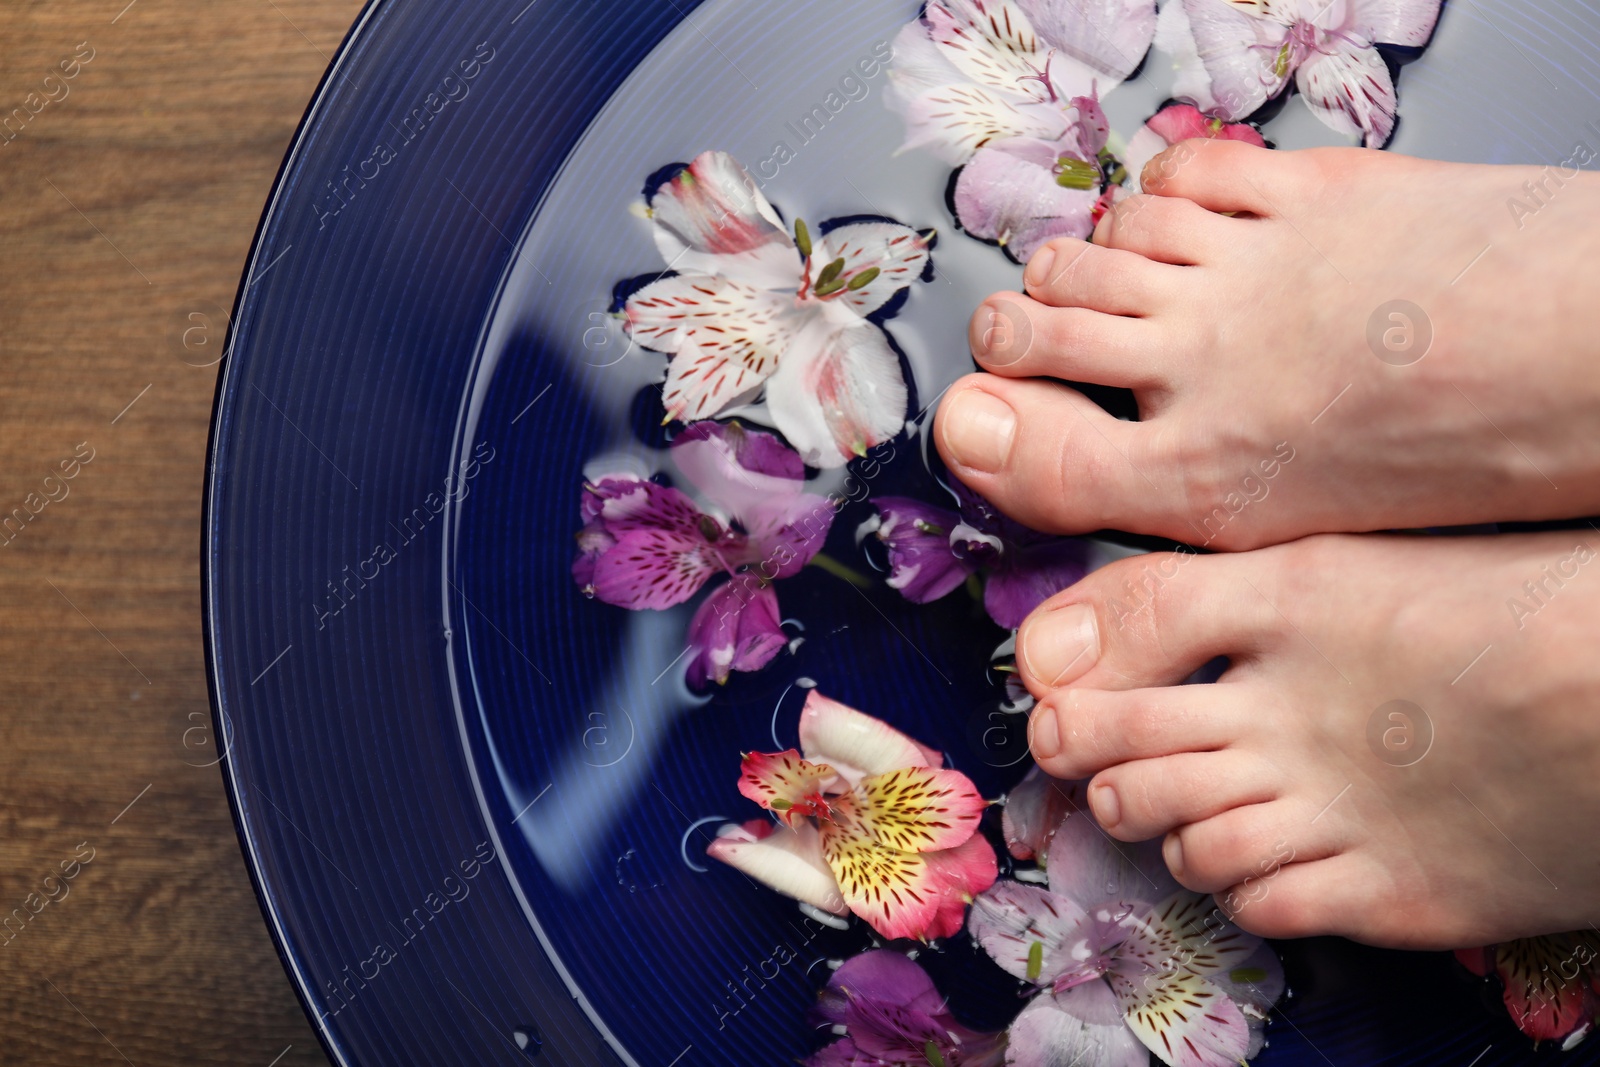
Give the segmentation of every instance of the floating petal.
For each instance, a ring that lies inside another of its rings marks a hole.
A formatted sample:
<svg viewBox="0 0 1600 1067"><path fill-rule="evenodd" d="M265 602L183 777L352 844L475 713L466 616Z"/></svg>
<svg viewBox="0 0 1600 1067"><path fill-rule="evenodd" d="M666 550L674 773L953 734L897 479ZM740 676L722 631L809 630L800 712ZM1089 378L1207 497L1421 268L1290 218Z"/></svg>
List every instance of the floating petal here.
<svg viewBox="0 0 1600 1067"><path fill-rule="evenodd" d="M1157 843L1124 844L1108 838L1086 814L1068 817L1060 826L1049 847L1047 872L1052 892L1070 899L1086 910L1091 910L1108 901L1163 899L1181 890L1166 868Z"/></svg>
<svg viewBox="0 0 1600 1067"><path fill-rule="evenodd" d="M838 777L831 767L805 761L797 751L791 749L780 753L748 753L743 757L739 787L742 794L767 809L775 812L788 825L793 826L797 817L826 815L830 807L823 793Z"/></svg>
<svg viewBox="0 0 1600 1067"><path fill-rule="evenodd" d="M1056 779L1035 765L1008 796L1003 811L1003 834L1011 855L1018 860L1043 859L1057 830L1069 816L1084 809L1083 782Z"/></svg>
<svg viewBox="0 0 1600 1067"><path fill-rule="evenodd" d="M1011 1067L1149 1067L1149 1052L1131 1033L1116 1008L1115 1000L1106 984L1095 982L1079 986L1060 994L1038 996L1026 1006L1007 1031L1009 1039L1006 1063ZM1109 1022L1088 1022L1083 1016L1104 1015L1109 1013Z"/></svg>
<svg viewBox="0 0 1600 1067"><path fill-rule="evenodd" d="M640 345L672 355L662 401L670 417L684 422L710 418L759 387L772 375L788 343L792 324L788 322L786 302L776 295L725 278L698 274L683 274L655 281L630 296L624 308L625 328Z"/></svg>
<svg viewBox="0 0 1600 1067"><path fill-rule="evenodd" d="M1350 8L1349 22L1363 31L1376 43L1418 48L1425 46L1432 35L1441 7L1441 0L1347 0Z"/></svg>
<svg viewBox="0 0 1600 1067"><path fill-rule="evenodd" d="M878 511L879 523L874 533L886 546L890 568L887 584L913 603L924 604L937 600L963 584L976 569L974 564L956 557L951 549L950 534L962 520L956 512L907 498L881 497L870 501Z"/></svg>
<svg viewBox="0 0 1600 1067"><path fill-rule="evenodd" d="M708 855L735 868L781 893L836 915L846 915L848 910L833 874L823 857L821 837L814 826L805 822L795 828L780 827L764 819L756 819L739 826L725 828L707 848Z"/></svg>
<svg viewBox="0 0 1600 1067"><path fill-rule="evenodd" d="M813 318L788 348L767 388L767 405L777 427L810 465L827 468L839 467L898 434L904 426L908 396L899 358L879 328L864 322L841 328L824 318Z"/></svg>
<svg viewBox="0 0 1600 1067"><path fill-rule="evenodd" d="M1341 133L1362 135L1366 147L1381 148L1388 140L1395 125L1396 95L1388 68L1377 50L1338 42L1335 51L1319 53L1300 66L1296 75L1297 85L1312 110L1324 124Z"/></svg>
<svg viewBox="0 0 1600 1067"><path fill-rule="evenodd" d="M788 638L781 626L776 593L770 585L746 578L736 578L715 590L698 609L689 626L688 641L692 655L687 668L687 680L692 688L704 688L708 682L725 683L732 671L750 672L766 666L787 643Z"/></svg>
<svg viewBox="0 0 1600 1067"><path fill-rule="evenodd" d="M900 291L919 279L928 263L931 238L898 223L868 222L841 226L819 239L812 260L815 273L820 273L822 265L842 259L844 264L836 279L840 287L831 299L850 308L863 318L879 309Z"/></svg>
<svg viewBox="0 0 1600 1067"><path fill-rule="evenodd" d="M995 885L975 899L968 923L968 930L1000 967L1018 979L1044 987L1052 986L1061 976L1076 973L1084 963L1078 952L1096 929L1089 916L1072 901L1036 885L1007 881ZM1085 950L1098 955L1099 946L1091 946Z"/></svg>
<svg viewBox="0 0 1600 1067"><path fill-rule="evenodd" d="M1050 239L1063 236L1087 238L1094 228L1093 210L1100 194L1098 183L1087 189L1066 188L1057 182L1055 169L1060 151L1056 144L1033 138L1010 138L979 150L959 174L954 195L955 211L963 229L975 236L1000 243L1015 261L1024 262Z"/></svg>
<svg viewBox="0 0 1600 1067"><path fill-rule="evenodd" d="M669 268L688 273L724 276L761 289L794 288L801 263L790 234L747 171L726 152L707 151L657 189L650 201L657 246Z"/></svg>
<svg viewBox="0 0 1600 1067"><path fill-rule="evenodd" d="M1046 48L1057 53L1052 63L1052 76L1056 74L1064 56L1083 64L1097 79L1102 93L1126 78L1136 69L1149 49L1156 30L1157 16L1155 0L1018 0L1019 5L1031 20ZM1087 86L1070 85L1064 95L1077 95L1087 90Z"/></svg>
<svg viewBox="0 0 1600 1067"><path fill-rule="evenodd" d="M1089 543L1076 539L1063 539L1032 546L1010 546L990 576L985 588L985 606L992 619L1003 628L1015 629L1046 599L1075 584L1089 572Z"/></svg>
<svg viewBox="0 0 1600 1067"><path fill-rule="evenodd" d="M907 767L863 778L855 788L859 826L886 847L905 852L928 852L958 847L972 836L987 804L968 777L958 771L927 767Z"/></svg>
<svg viewBox="0 0 1600 1067"><path fill-rule="evenodd" d="M829 698L813 688L808 694L799 722L799 736L802 751L808 760L830 764L852 787L866 776L882 774L904 767L938 766L942 761L933 757L912 739L882 721Z"/></svg>

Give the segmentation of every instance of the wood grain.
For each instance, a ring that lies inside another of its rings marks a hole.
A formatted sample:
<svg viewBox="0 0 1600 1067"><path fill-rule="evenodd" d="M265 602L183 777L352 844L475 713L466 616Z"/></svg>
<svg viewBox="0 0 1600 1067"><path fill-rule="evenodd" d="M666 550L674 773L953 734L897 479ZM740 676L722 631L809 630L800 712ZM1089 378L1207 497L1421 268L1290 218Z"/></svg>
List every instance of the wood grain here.
<svg viewBox="0 0 1600 1067"><path fill-rule="evenodd" d="M304 106L360 6L356 0L134 0L13 0L0 16L0 118L12 117L0 147L0 517L39 512L0 535L0 916L31 916L0 927L0 1063L36 1065L159 1064L300 1065L326 1062L273 949L244 868L210 743L209 720L200 626L199 556L202 477L216 370L180 334L230 305L261 209ZM46 477L81 446L94 455L69 481ZM93 52L69 80L59 64ZM68 881L61 871L93 853Z"/></svg>

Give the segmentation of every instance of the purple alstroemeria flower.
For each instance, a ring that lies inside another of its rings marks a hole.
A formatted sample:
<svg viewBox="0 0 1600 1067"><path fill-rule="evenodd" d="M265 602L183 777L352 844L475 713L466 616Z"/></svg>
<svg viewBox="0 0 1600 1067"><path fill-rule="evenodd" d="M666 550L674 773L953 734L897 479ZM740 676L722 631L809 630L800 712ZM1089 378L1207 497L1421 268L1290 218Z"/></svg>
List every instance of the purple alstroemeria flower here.
<svg viewBox="0 0 1600 1067"><path fill-rule="evenodd" d="M830 530L834 511L824 498L803 492L804 468L799 456L771 435L737 425L700 421L675 438L669 451L675 468L700 497L632 475L605 476L585 485L579 511L585 524L577 536L580 552L571 570L584 594L633 610L668 608L688 600L718 573L730 576L698 609L688 628L692 655L687 672L691 686L725 682L731 671L751 671L765 666L786 642L771 581L794 575L816 554Z"/></svg>
<svg viewBox="0 0 1600 1067"><path fill-rule="evenodd" d="M1224 120L1242 120L1294 83L1320 121L1343 134L1360 135L1367 147L1382 147L1393 133L1397 97L1390 72L1376 45L1418 48L1428 43L1439 15L1442 0L1171 0L1162 6L1157 39L1161 48L1175 56L1178 74L1173 94Z"/></svg>
<svg viewBox="0 0 1600 1067"><path fill-rule="evenodd" d="M1051 1067L1068 1062L1089 1067L1146 1067L1151 1052L1171 1067L1236 1067L1262 1048L1266 1013L1285 990L1281 964L1266 943L1231 924L1209 897L1183 890L1170 876L1154 843L1129 846L1113 842L1083 814L1068 814L1048 842L1047 886L1004 880L977 897L967 929L1002 969L1039 989L1009 1029L1008 1066Z"/></svg>
<svg viewBox="0 0 1600 1067"><path fill-rule="evenodd" d="M985 500L958 483L952 483L961 509L957 511L906 498L882 497L871 500L879 515L875 526L867 528L886 544L891 571L888 584L914 603L929 603L951 592L974 574L985 573L984 601L986 609L997 625L1014 630L1042 601L1080 580L1089 570L1089 546L1083 540L1040 534L1006 517Z"/></svg>
<svg viewBox="0 0 1600 1067"><path fill-rule="evenodd" d="M927 973L909 958L891 950L878 949L866 952L845 962L832 976L813 1013L814 1022L844 1036L803 1061L805 1067L865 1067L882 1064L927 1064L936 1067L997 1067L1004 1062L1004 1034L980 1033L958 1023Z"/></svg>
<svg viewBox="0 0 1600 1067"><path fill-rule="evenodd" d="M1138 67L1156 31L1155 0L929 0L920 18L906 26L896 39L889 102L907 120L907 148L923 147L961 170L954 197L958 220L969 234L998 242L1016 260L1023 263L1044 243L1057 236L1087 237L1104 208L1113 164L1104 152L1109 130L1098 100Z"/></svg>

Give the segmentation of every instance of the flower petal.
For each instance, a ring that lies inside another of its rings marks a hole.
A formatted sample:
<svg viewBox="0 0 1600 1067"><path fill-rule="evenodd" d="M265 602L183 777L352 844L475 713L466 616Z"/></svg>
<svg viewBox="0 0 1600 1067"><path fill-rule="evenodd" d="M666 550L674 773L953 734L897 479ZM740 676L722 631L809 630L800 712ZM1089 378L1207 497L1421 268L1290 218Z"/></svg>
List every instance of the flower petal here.
<svg viewBox="0 0 1600 1067"><path fill-rule="evenodd" d="M1157 843L1125 844L1114 841L1104 834L1087 815L1070 816L1059 826L1049 848L1046 867L1051 891L1075 901L1082 909L1091 910L1108 901L1131 900L1161 900L1181 890L1166 868Z"/></svg>
<svg viewBox="0 0 1600 1067"><path fill-rule="evenodd" d="M985 606L992 619L1006 629L1019 628L1025 618L1048 598L1076 583L1089 572L1089 543L1078 539L1062 539L1033 546L1009 546L998 567L990 574L985 590Z"/></svg>
<svg viewBox="0 0 1600 1067"><path fill-rule="evenodd" d="M1305 61L1296 74L1297 85L1311 109L1324 124L1341 133L1361 134L1366 147L1380 148L1388 141L1394 126L1396 103L1395 91L1388 67L1375 49L1355 46L1340 42L1336 51L1320 53Z"/></svg>
<svg viewBox="0 0 1600 1067"><path fill-rule="evenodd" d="M822 825L823 854L847 905L885 939L909 938L926 939L930 926L940 913L941 898L924 855L899 851L884 846L859 820L854 798L847 794L835 803L831 821Z"/></svg>
<svg viewBox="0 0 1600 1067"><path fill-rule="evenodd" d="M1006 1063L1012 1067L1149 1067L1149 1052L1131 1033L1116 1010L1113 996L1104 982L1093 982L1076 987L1061 994L1037 996L1025 1007L1010 1027ZM1084 1015L1093 1014L1098 1000L1109 1002L1112 1022L1100 1023L1086 1021ZM1067 1004L1084 1004L1083 1012L1064 1010Z"/></svg>
<svg viewBox="0 0 1600 1067"><path fill-rule="evenodd" d="M1011 856L1020 860L1043 859L1057 830L1070 815L1083 809L1083 782L1056 779L1035 765L1018 785L1009 792L1003 811L1002 829Z"/></svg>
<svg viewBox="0 0 1600 1067"><path fill-rule="evenodd" d="M1096 929L1089 916L1073 902L1039 886L1003 880L976 898L968 923L969 932L1002 969L1017 978L1046 988L1060 977L1078 971L1083 963L1076 952Z"/></svg>
<svg viewBox="0 0 1600 1067"><path fill-rule="evenodd" d="M819 999L813 1016L822 1023L845 1024L848 1005L851 1000L866 1000L903 1007L932 1016L947 1014L948 1009L945 1001L924 969L901 953L890 950L878 949L864 952L848 960L834 972Z"/></svg>
<svg viewBox="0 0 1600 1067"><path fill-rule="evenodd" d="M950 546L950 533L961 520L957 512L901 497L882 497L871 500L878 513L879 521L874 533L886 546L890 571L887 584L913 603L926 604L945 596L963 583L977 567L954 556Z"/></svg>
<svg viewBox="0 0 1600 1067"><path fill-rule="evenodd" d="M1195 103L1201 110L1229 121L1242 120L1285 89L1289 72L1276 66L1279 50L1287 38L1288 28L1278 22L1248 14L1241 6L1224 0L1174 0L1162 6L1157 43L1176 58L1180 72L1173 91L1176 97Z"/></svg>
<svg viewBox="0 0 1600 1067"><path fill-rule="evenodd" d="M975 236L1000 243L1012 258L1023 263L1048 240L1061 236L1086 238L1094 228L1092 213L1100 193L1099 188L1073 189L1058 185L1053 169L1058 155L1055 145L1033 138L1010 138L980 149L958 175L954 196L955 211L963 229Z"/></svg>
<svg viewBox="0 0 1600 1067"><path fill-rule="evenodd" d="M960 165L985 144L1015 136L1030 136L1053 140L1065 132L1066 122L1059 108L1031 103L1018 94L974 84L951 63L929 37L926 25L920 20L907 25L895 39L895 55L889 78L888 104L907 121L907 138L900 151L923 147L949 164Z"/></svg>
<svg viewBox="0 0 1600 1067"><path fill-rule="evenodd" d="M831 699L814 689L808 693L799 724L799 737L802 752L809 761L828 763L853 786L867 776L881 774L903 767L939 766L941 761L928 758L927 752L913 740L882 721Z"/></svg>
<svg viewBox="0 0 1600 1067"><path fill-rule="evenodd" d="M866 222L845 225L832 230L818 240L811 261L814 274L818 274L838 258L845 262L836 278L846 286L828 299L848 307L864 318L879 309L900 291L919 279L927 265L933 238L898 223ZM861 281L868 271L876 271L869 280Z"/></svg>
<svg viewBox="0 0 1600 1067"><path fill-rule="evenodd" d="M788 825L794 826L797 817L826 815L830 808L823 791L838 778L831 766L805 761L796 750L790 749L780 753L747 752L742 759L739 790L745 797L774 812Z"/></svg>
<svg viewBox="0 0 1600 1067"><path fill-rule="evenodd" d="M781 626L776 592L770 585L746 576L740 576L716 589L698 609L689 626L688 643L692 653L687 669L687 681L692 688L703 689L709 681L724 685L732 671L751 672L766 666L787 643L788 638Z"/></svg>
<svg viewBox="0 0 1600 1067"><path fill-rule="evenodd" d="M863 778L855 788L858 820L862 829L887 847L901 851L922 853L955 848L973 836L987 803L970 780L959 771L926 767L907 767Z"/></svg>
<svg viewBox="0 0 1600 1067"><path fill-rule="evenodd" d="M939 895L939 908L930 922L927 935L930 939L952 937L960 932L964 924L967 906L980 894L994 885L998 876L998 862L993 848L982 834L976 833L958 847L924 855Z"/></svg>
<svg viewBox="0 0 1600 1067"><path fill-rule="evenodd" d="M739 826L726 827L707 848L708 855L735 868L781 893L834 914L844 915L848 910L833 874L823 858L820 833L808 822L793 829L778 826L765 819L756 819Z"/></svg>
<svg viewBox="0 0 1600 1067"><path fill-rule="evenodd" d="M1441 0L1349 0L1351 9L1350 22L1365 31L1374 42L1416 48L1426 46L1432 34L1441 8Z"/></svg>
<svg viewBox="0 0 1600 1067"><path fill-rule="evenodd" d="M712 417L761 386L773 372L788 343L790 326L785 320L785 302L777 296L725 278L699 274L682 274L655 281L630 296L624 308L625 328L640 345L672 355L662 401L671 419L690 421Z"/></svg>
<svg viewBox="0 0 1600 1067"><path fill-rule="evenodd" d="M800 262L792 237L747 171L728 153L708 150L658 188L649 201L657 246L669 268L691 273L723 276L762 289L793 289L799 280Z"/></svg>
<svg viewBox="0 0 1600 1067"><path fill-rule="evenodd" d="M1227 968L1206 976L1208 981L1228 995L1242 1010L1249 1020L1264 1019L1271 1008L1283 995L1287 988L1281 962L1269 943L1261 942L1256 949L1242 960L1230 963Z"/></svg>
<svg viewBox="0 0 1600 1067"><path fill-rule="evenodd" d="M1572 969L1573 944L1569 938L1561 936L1542 936L1498 944L1494 951L1496 971L1504 986L1504 1002L1513 1022L1525 1034L1537 1040L1562 1040L1591 1020L1586 1008L1587 994L1582 973L1568 979L1562 968Z"/></svg>
<svg viewBox="0 0 1600 1067"><path fill-rule="evenodd" d="M1226 921L1209 896L1180 891L1157 905L1136 907L1116 923L1125 935L1107 979L1123 1006L1130 1027L1151 1050L1173 1067L1229 1067L1243 1060L1253 1039L1241 1008L1228 995L1226 989L1207 980L1207 976L1237 968L1253 957L1263 942Z"/></svg>
<svg viewBox="0 0 1600 1067"><path fill-rule="evenodd" d="M1009 94L1027 95L1028 79L1040 76L1048 57L1029 18L1016 0L929 0L923 15L929 36L947 60L968 79L980 85ZM1045 87L1038 85L1041 95Z"/></svg>
<svg viewBox="0 0 1600 1067"><path fill-rule="evenodd" d="M1086 65L1098 78L1101 92L1107 91L1126 78L1138 67L1151 45L1156 30L1157 16L1155 0L1019 0L1020 6L1029 17L1047 49L1058 53L1051 67L1054 75L1063 55ZM1067 95L1075 95L1085 89L1069 87Z"/></svg>
<svg viewBox="0 0 1600 1067"><path fill-rule="evenodd" d="M898 434L904 426L908 394L898 356L877 327L863 321L843 328L821 318L814 319L791 344L767 388L767 405L777 427L810 465L828 468L838 467Z"/></svg>
<svg viewBox="0 0 1600 1067"><path fill-rule="evenodd" d="M1239 1007L1220 990L1194 973L1182 970L1130 978L1115 971L1106 977L1125 1009L1126 1026L1169 1067L1233 1067L1243 1061L1251 1040L1250 1029Z"/></svg>

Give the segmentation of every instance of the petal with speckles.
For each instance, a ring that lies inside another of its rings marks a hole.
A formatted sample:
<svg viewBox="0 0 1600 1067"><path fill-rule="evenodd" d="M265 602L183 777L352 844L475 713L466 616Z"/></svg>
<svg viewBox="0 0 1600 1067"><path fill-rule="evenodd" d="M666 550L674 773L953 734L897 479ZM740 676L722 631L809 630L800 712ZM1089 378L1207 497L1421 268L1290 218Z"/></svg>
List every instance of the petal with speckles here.
<svg viewBox="0 0 1600 1067"><path fill-rule="evenodd" d="M640 345L671 355L663 400L669 418L686 421L712 418L739 400L753 394L772 375L788 345L791 331L786 304L780 296L722 277L697 274L684 274L661 279L640 289L627 300L623 311L625 328Z"/></svg>

